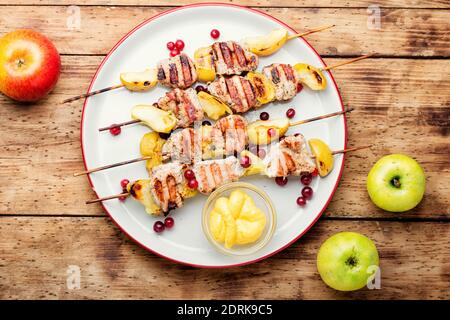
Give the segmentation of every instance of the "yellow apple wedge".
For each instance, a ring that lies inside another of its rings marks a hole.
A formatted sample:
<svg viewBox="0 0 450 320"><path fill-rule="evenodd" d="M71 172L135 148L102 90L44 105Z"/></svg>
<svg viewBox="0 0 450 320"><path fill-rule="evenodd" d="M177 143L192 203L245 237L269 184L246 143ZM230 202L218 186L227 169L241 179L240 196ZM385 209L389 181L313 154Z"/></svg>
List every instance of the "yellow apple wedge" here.
<svg viewBox="0 0 450 320"><path fill-rule="evenodd" d="M249 37L242 40L241 43L250 51L255 54L259 56L268 56L279 50L286 42L288 38L288 34L287 30L283 29L273 29L269 34L260 36Z"/></svg>
<svg viewBox="0 0 450 320"><path fill-rule="evenodd" d="M132 108L131 115L133 119L137 119L143 122L152 129L157 132L166 133L170 133L176 126L177 122L177 118L171 113L160 109L152 105L137 105Z"/></svg>
<svg viewBox="0 0 450 320"><path fill-rule="evenodd" d="M326 88L327 82L325 77L321 70L310 65L302 63L298 63L293 66L296 72L297 76L301 82L303 84L313 90L323 90Z"/></svg>
<svg viewBox="0 0 450 320"><path fill-rule="evenodd" d="M157 73L155 69L147 69L140 72L125 72L120 74L120 81L128 90L133 91L145 91L149 90L155 86L158 82L157 77Z"/></svg>
<svg viewBox="0 0 450 320"><path fill-rule="evenodd" d="M319 174L322 178L326 176L331 172L333 168L334 160L332 152L329 147L326 143L319 139L310 139L308 142L311 150L314 155Z"/></svg>
<svg viewBox="0 0 450 320"><path fill-rule="evenodd" d="M270 144L273 140L278 138L282 136L286 133L289 128L289 119L276 119L274 120L268 120L264 121L260 120L253 122L249 124L247 130L249 142L256 145L263 145ZM272 129L273 134L271 136L269 133L269 129Z"/></svg>

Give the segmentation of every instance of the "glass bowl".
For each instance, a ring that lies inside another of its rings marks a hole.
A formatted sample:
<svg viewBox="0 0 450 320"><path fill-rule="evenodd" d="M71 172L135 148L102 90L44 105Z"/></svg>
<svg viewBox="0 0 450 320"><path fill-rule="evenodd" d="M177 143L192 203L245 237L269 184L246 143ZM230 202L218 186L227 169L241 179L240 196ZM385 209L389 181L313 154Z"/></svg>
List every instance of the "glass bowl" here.
<svg viewBox="0 0 450 320"><path fill-rule="evenodd" d="M275 230L276 224L276 212L272 202L268 195L261 189L251 184L243 182L231 182L220 187L210 194L204 205L202 213L202 226L206 237L215 249L224 254L239 256L252 254L263 248L271 239ZM235 189L240 189L249 195L253 200L255 204L266 216L266 226L258 240L256 242L244 245L235 245L231 248L226 248L223 244L216 241L211 234L209 227L209 223L210 213L214 206L217 199L223 196L228 197Z"/></svg>

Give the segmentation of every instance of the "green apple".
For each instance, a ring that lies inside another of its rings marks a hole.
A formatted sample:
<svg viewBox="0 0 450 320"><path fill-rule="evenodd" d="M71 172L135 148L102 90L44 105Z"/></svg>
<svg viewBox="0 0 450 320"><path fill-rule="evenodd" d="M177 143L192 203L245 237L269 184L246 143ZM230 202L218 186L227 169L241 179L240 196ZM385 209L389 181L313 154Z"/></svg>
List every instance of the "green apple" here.
<svg viewBox="0 0 450 320"><path fill-rule="evenodd" d="M327 239L320 247L317 257L317 267L322 280L329 286L334 289L341 291L351 291L360 289L367 285L368 278L373 274L373 266L379 267L379 259L378 252L374 243L368 238L361 234L353 232L340 232Z"/></svg>
<svg viewBox="0 0 450 320"><path fill-rule="evenodd" d="M370 197L374 204L385 210L393 212L403 212L411 209L418 205L422 199L425 191L425 175L423 170L419 164L413 159L403 154L392 154L379 159L369 172L367 180L367 189Z"/></svg>

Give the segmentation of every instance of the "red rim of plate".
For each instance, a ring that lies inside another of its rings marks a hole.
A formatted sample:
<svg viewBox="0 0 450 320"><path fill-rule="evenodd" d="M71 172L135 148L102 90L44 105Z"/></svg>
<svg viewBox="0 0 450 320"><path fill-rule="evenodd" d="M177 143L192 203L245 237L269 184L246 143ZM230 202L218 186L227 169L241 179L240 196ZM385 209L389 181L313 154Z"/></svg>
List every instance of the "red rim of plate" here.
<svg viewBox="0 0 450 320"><path fill-rule="evenodd" d="M228 268L242 266L254 263L265 259L283 250L291 245L304 235L318 220L326 209L334 194L338 186L341 179L345 162L345 154L343 154L342 165L335 185L328 199L318 215L298 236L282 247L266 255L250 261L235 264L215 266L194 264L174 259L153 250L137 240L123 229L121 225L115 220L103 204L101 203L102 207L111 219L119 228L123 232L131 239L140 246L158 256L174 262L194 267L203 268ZM99 72L112 53L132 34L143 26L160 17L180 10L196 7L218 6L238 8L258 14L270 19L278 23L293 33L298 33L296 30L280 20L262 11L247 7L235 4L215 2L207 2L181 6L160 13L142 22L131 30L117 42L100 64L95 73L88 88L88 92L90 92ZM84 153L83 134L83 130L84 116L87 102L89 98L87 98L83 105L80 129L80 133L82 156L84 165L87 171L87 166ZM342 110L344 109L342 98L332 73L328 71L333 84L338 94ZM305 39L300 37L299 40L304 42L317 56L322 63L327 66L318 53ZM347 148L347 123L345 113L344 116L344 147ZM91 178L87 174L90 185L98 199L99 197L93 185Z"/></svg>

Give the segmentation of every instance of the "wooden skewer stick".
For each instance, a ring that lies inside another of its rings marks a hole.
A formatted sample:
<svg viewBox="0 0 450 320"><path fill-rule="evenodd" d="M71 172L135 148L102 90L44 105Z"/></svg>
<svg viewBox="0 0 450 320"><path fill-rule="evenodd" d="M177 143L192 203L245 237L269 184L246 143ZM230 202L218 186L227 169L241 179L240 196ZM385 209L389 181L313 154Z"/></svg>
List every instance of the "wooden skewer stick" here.
<svg viewBox="0 0 450 320"><path fill-rule="evenodd" d="M112 164L103 166L101 167L94 168L86 171L75 173L74 176L78 176L95 172L120 166L129 164L146 160L148 160L152 157L148 156L144 156L144 157L137 158L130 160ZM298 121L290 124L290 126L296 126L302 124L319 120L324 119L331 117L336 116L350 112L354 110L353 108L348 108L348 109L316 117L308 119Z"/></svg>
<svg viewBox="0 0 450 320"><path fill-rule="evenodd" d="M89 170L84 171L82 172L74 173L74 177L76 177L82 175L88 174L99 171L116 167L133 163L151 159L151 156L145 156L143 157L137 158L112 164L94 168Z"/></svg>
<svg viewBox="0 0 450 320"><path fill-rule="evenodd" d="M67 103L84 98L86 98L95 95L105 92L120 88L124 87L123 83L118 85L112 86L98 90L90 92L70 98L64 100L63 103Z"/></svg>
<svg viewBox="0 0 450 320"><path fill-rule="evenodd" d="M332 153L333 155L338 154L350 152L359 150L364 149L370 148L373 146L371 145L366 145L364 146L354 147L340 150L332 151Z"/></svg>
<svg viewBox="0 0 450 320"><path fill-rule="evenodd" d="M120 127L133 124L142 122L142 121L138 119L133 119L135 120L132 120L116 124L113 124L109 126L100 128L99 129L100 132L109 130L116 127Z"/></svg>
<svg viewBox="0 0 450 320"><path fill-rule="evenodd" d="M327 66L327 67L320 69L323 71L327 71L338 67L352 63L358 61L371 57L375 55L375 53L371 53L371 54L364 55L350 60L341 62L331 66Z"/></svg>
<svg viewBox="0 0 450 320"><path fill-rule="evenodd" d="M126 197L130 195L130 193L126 192L128 193L123 193L106 197L90 200L89 200L84 203L89 204L100 202L107 200L115 199L117 198Z"/></svg>
<svg viewBox="0 0 450 320"><path fill-rule="evenodd" d="M313 29L310 30L303 33L293 34L295 35L288 36L287 41L294 39L294 38L303 37L307 35L311 34L328 29L329 29L335 26L334 23L333 25L329 25L323 26Z"/></svg>
<svg viewBox="0 0 450 320"><path fill-rule="evenodd" d="M118 198L122 197L126 197L130 195L130 193L126 192L128 193L123 193L106 197L86 201L86 204L90 204L104 201ZM367 145L363 146L355 147L334 151L332 152L333 156L334 154L338 154L350 152L368 148L372 147L372 145Z"/></svg>
<svg viewBox="0 0 450 320"><path fill-rule="evenodd" d="M348 108L344 110L324 115L311 118L290 123L289 126L291 127L307 123L332 117L348 113L354 110L354 108Z"/></svg>

